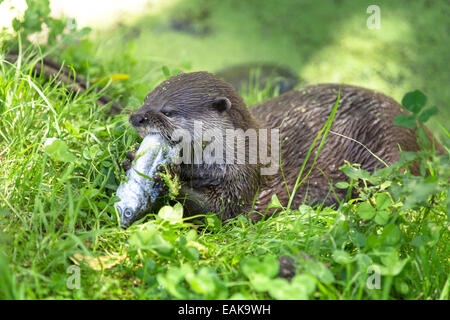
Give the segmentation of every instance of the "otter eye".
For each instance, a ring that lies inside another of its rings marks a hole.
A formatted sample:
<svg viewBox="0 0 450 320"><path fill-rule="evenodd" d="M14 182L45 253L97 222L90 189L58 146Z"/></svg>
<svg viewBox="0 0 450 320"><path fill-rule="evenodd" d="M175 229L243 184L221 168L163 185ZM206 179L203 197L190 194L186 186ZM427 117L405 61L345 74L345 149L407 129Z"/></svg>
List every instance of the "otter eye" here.
<svg viewBox="0 0 450 320"><path fill-rule="evenodd" d="M162 113L163 114L168 117L172 116L173 114L174 113L170 110L163 110Z"/></svg>

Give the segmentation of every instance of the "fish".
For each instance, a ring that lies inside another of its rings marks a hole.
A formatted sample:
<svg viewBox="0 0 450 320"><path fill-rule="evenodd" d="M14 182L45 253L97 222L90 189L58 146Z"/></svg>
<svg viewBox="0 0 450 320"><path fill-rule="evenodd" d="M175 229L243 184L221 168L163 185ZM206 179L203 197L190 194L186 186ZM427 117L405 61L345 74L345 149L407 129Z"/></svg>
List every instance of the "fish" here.
<svg viewBox="0 0 450 320"><path fill-rule="evenodd" d="M176 148L172 146L159 134L150 134L145 136L136 153L136 157L132 164L131 168L126 172L126 181L121 182L115 194L120 200L114 204L120 216L120 223L122 228L126 228L135 221L141 218L149 211L159 195L159 186L153 179L158 170L158 166L170 163L176 154Z"/></svg>

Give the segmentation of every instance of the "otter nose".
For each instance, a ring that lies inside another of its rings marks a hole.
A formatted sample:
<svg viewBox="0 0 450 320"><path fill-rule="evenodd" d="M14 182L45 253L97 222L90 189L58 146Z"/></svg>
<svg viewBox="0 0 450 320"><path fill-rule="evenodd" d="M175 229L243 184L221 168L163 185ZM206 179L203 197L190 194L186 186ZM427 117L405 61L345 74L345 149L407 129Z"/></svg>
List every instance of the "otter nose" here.
<svg viewBox="0 0 450 320"><path fill-rule="evenodd" d="M140 126L144 124L147 119L144 115L138 114L132 114L129 119L130 123L134 126Z"/></svg>

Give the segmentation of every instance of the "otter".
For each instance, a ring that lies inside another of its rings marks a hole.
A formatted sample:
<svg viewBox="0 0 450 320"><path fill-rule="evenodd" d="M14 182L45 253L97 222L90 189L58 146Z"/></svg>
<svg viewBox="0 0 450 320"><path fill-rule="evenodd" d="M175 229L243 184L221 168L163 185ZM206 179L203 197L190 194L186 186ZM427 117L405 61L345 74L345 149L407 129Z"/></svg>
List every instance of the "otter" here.
<svg viewBox="0 0 450 320"><path fill-rule="evenodd" d="M294 186L302 164L313 141L327 120L340 93L339 107L330 130L335 134L329 134L308 179L297 191L290 208L296 208L303 203L323 203L328 206L335 204L345 197L347 190L337 189L335 196L330 196L330 183L348 180L339 168L346 161L360 164L362 169L372 172L384 165L365 148L367 148L390 165L399 159L399 147L406 152L419 150L415 130L393 125L395 115L405 112L395 100L383 94L351 85L329 84L312 85L299 90L291 91L249 108L235 89L223 80L207 72L193 72L176 75L163 82L148 94L142 106L130 115L129 122L143 136L150 134L160 134L169 141L174 142L173 133L180 129L185 130L195 137L195 121L201 121L202 130L214 129L226 136L228 129L246 131L252 128L259 136L262 128L278 128L280 137L280 168L272 175L261 175L262 164L249 161L250 156L240 163L180 163L168 170L180 177L181 189L179 201L183 203L186 215L216 213L221 219L226 220L243 213L249 213L254 220L268 213L268 208L274 193L283 207L289 203L288 188L291 193ZM223 139L223 152L229 150L231 146ZM305 167L307 173L312 164L311 158ZM190 147L199 147L195 138ZM234 161L237 154L232 152ZM250 148L247 142L246 150Z"/></svg>

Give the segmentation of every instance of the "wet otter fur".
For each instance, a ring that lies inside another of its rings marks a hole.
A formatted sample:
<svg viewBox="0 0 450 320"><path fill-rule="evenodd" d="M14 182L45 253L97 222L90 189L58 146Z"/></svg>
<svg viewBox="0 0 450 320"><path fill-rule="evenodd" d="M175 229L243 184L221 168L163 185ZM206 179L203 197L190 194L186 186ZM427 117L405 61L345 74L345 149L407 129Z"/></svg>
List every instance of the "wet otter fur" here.
<svg viewBox="0 0 450 320"><path fill-rule="evenodd" d="M193 120L203 120L203 129L216 128L224 132L226 128L239 129L280 128L281 161L284 178L280 169L275 175L265 176L260 175L261 165L248 163L248 157L244 164L183 164L176 166L175 173L179 175L182 185L179 201L184 203L185 212L189 215L213 212L225 220L243 213L252 212L252 217L257 218L264 214L273 194L277 196L283 206L287 205L289 198L285 185L292 190L302 164L313 141L325 123L337 99L339 87L341 91L339 106L331 130L337 134L330 133L309 177L295 195L291 208L297 208L303 201L324 203L330 206L338 201L330 193L330 183L348 180L339 168L346 161L361 164L362 168L371 172L384 166L360 144L365 146L390 165L399 159L399 147L406 151L415 151L419 149L414 130L393 125L393 117L403 112L401 105L386 95L355 86L332 84L313 85L300 90L288 92L255 106L248 108L236 90L222 80L207 72L194 72L177 75L163 82L148 95L142 107L131 114L130 122L141 134L158 133L169 139L176 128L183 128L193 134ZM345 197L346 190L336 189L337 195L340 199ZM311 158L306 167L307 173L312 163ZM228 147L224 139L224 151Z"/></svg>

